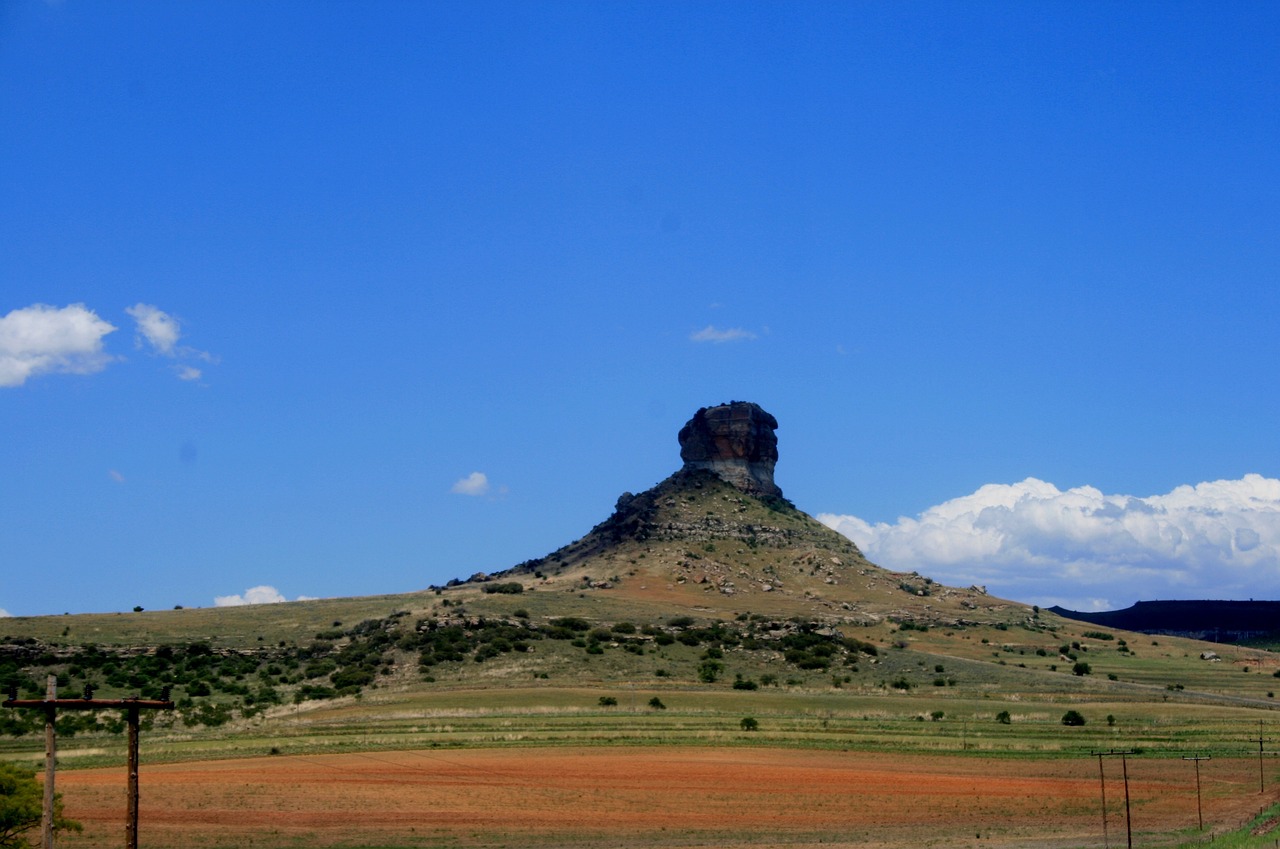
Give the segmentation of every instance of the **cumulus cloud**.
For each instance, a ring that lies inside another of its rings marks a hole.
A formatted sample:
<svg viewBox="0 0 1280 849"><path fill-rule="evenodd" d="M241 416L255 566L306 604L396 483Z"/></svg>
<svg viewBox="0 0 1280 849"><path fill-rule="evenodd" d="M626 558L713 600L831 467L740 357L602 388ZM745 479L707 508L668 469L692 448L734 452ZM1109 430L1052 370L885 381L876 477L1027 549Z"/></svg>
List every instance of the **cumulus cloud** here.
<svg viewBox="0 0 1280 849"><path fill-rule="evenodd" d="M262 585L247 589L242 595L216 596L214 602L216 607L223 607L265 604L271 604L287 602L287 598L274 587L267 585ZM313 600L314 597L306 596L299 596L294 600L298 601Z"/></svg>
<svg viewBox="0 0 1280 849"><path fill-rule="evenodd" d="M90 374L103 369L114 359L103 351L103 337L117 329L82 304L74 304L60 308L39 304L13 310L0 320L0 387L22 386L29 378L48 373Z"/></svg>
<svg viewBox="0 0 1280 849"><path fill-rule="evenodd" d="M486 474L477 471L455 482L451 489L452 493L473 496L481 496L487 494L490 490L490 484Z"/></svg>
<svg viewBox="0 0 1280 849"><path fill-rule="evenodd" d="M854 515L819 514L820 521L854 540L871 560L889 569L918 571L949 585L985 584L994 595L1045 605L1058 604L1080 610L1123 607L1137 600L1180 598L1237 599L1275 597L1280 591L1280 481L1251 473L1238 480L1222 480L1178 487L1166 494L1143 497L1108 495L1088 485L1063 491L1034 477L1015 484L994 484L892 523L870 523Z"/></svg>
<svg viewBox="0 0 1280 849"><path fill-rule="evenodd" d="M691 334L690 340L696 342L707 342L719 344L729 342L751 340L758 338L756 334L743 328L718 328L713 325L708 326Z"/></svg>

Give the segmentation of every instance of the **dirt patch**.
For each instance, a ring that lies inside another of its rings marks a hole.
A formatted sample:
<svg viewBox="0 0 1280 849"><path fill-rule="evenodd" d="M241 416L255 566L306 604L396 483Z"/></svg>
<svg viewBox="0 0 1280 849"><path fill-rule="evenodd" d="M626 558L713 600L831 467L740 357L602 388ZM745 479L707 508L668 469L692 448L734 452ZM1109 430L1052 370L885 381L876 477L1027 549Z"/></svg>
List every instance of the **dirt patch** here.
<svg viewBox="0 0 1280 849"><path fill-rule="evenodd" d="M1029 847L1092 845L1102 836L1098 768L1093 758L1044 761L762 749L671 748L427 750L156 765L143 767L140 833L144 847L415 846L730 847L776 845L885 847L922 845ZM59 841L62 847L118 846L123 828L125 774L121 769L67 771L58 776L68 815L85 823L85 832ZM1182 829L1195 821L1194 786L1178 762L1149 760L1129 765L1135 835L1145 828ZM1220 773L1206 778L1205 819L1227 811L1247 773L1214 759ZM1107 778L1111 829L1123 830L1121 786Z"/></svg>

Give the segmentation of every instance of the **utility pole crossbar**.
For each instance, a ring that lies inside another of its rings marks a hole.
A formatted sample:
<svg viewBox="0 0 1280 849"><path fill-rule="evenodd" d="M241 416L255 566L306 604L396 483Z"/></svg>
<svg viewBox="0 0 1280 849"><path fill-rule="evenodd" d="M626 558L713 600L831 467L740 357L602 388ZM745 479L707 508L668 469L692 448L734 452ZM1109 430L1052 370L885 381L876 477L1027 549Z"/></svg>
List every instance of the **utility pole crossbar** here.
<svg viewBox="0 0 1280 849"><path fill-rule="evenodd" d="M176 705L171 701L132 699L55 699L38 700L26 699L16 699L0 702L0 707L24 709L46 709L51 708L63 710L124 709L133 708L171 710Z"/></svg>
<svg viewBox="0 0 1280 849"><path fill-rule="evenodd" d="M126 829L126 849L138 849L138 760L140 712L144 710L173 710L175 705L168 697L168 686L163 689L164 698L159 700L138 698L112 699L81 698L77 699L59 699L56 695L57 688L56 677L51 675L47 678L46 699L17 699L16 687L11 690L9 698L0 703L0 707L18 709L41 710L46 716L46 770L42 824L43 849L54 849L54 812L56 760L56 740L55 727L56 715L59 710L88 710L119 709L125 711L128 727L128 803Z"/></svg>

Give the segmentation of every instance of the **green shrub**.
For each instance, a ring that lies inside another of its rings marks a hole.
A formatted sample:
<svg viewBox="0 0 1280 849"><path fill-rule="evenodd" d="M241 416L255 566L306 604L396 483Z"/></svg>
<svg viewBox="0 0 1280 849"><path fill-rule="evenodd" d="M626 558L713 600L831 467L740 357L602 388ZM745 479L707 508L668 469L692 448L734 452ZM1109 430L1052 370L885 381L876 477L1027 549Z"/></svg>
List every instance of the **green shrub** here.
<svg viewBox="0 0 1280 849"><path fill-rule="evenodd" d="M996 714L996 721L1001 724L1011 724L1011 716L1009 710L1003 710Z"/></svg>
<svg viewBox="0 0 1280 849"><path fill-rule="evenodd" d="M375 672L363 667L353 667L344 669L334 673L331 679L334 686L338 688L355 687L362 687L372 683L375 679Z"/></svg>
<svg viewBox="0 0 1280 849"><path fill-rule="evenodd" d="M0 763L0 845L22 849L31 846L24 833L41 827L44 798L42 785L37 781L35 771L16 764ZM81 824L64 818L62 797L60 793L54 796L54 832L83 830Z"/></svg>
<svg viewBox="0 0 1280 849"><path fill-rule="evenodd" d="M740 722L740 728L744 731L754 731L758 730L758 721L752 717L743 717Z"/></svg>
<svg viewBox="0 0 1280 849"><path fill-rule="evenodd" d="M616 697L610 696L601 696L599 699L599 705L603 707L609 707L616 706L618 703Z"/></svg>
<svg viewBox="0 0 1280 849"><path fill-rule="evenodd" d="M659 710L665 710L666 708L665 704L661 701L659 697L655 696L649 700L648 705L651 708Z"/></svg>
<svg viewBox="0 0 1280 849"><path fill-rule="evenodd" d="M1073 709L1068 711L1061 717L1061 724L1065 726L1072 726L1077 727L1086 725L1086 720L1083 715Z"/></svg>
<svg viewBox="0 0 1280 849"><path fill-rule="evenodd" d="M489 594L518 594L523 593L524 589L523 585L519 582L505 582L501 583L487 583L482 585L482 592Z"/></svg>

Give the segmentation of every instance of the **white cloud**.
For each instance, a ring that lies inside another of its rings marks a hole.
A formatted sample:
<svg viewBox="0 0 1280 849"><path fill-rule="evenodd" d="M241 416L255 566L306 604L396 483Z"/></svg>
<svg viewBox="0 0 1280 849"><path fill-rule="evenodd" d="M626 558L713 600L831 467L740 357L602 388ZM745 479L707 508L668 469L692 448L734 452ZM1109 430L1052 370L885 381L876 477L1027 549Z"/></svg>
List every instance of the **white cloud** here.
<svg viewBox="0 0 1280 849"><path fill-rule="evenodd" d="M455 482L451 489L452 493L473 496L481 496L487 494L491 488L486 474L477 471Z"/></svg>
<svg viewBox="0 0 1280 849"><path fill-rule="evenodd" d="M157 353L166 357L182 360L196 359L208 363L217 363L217 358L207 352L178 344L181 337L181 325L177 318L150 304L139 303L125 309L137 324L136 344L141 348L146 343ZM203 377L203 370L186 363L181 363L173 365L173 370L179 379L185 381L197 381Z"/></svg>
<svg viewBox="0 0 1280 849"><path fill-rule="evenodd" d="M110 469L108 472L108 476L117 483L124 483L126 479L124 475L116 469Z"/></svg>
<svg viewBox="0 0 1280 849"><path fill-rule="evenodd" d="M142 303L138 303L131 307L126 308L126 312L135 320L137 327L137 340L140 347L144 339L156 352L171 357L176 355L176 346L181 334L180 325L177 319L154 306Z"/></svg>
<svg viewBox="0 0 1280 849"><path fill-rule="evenodd" d="M6 610L0 607L0 618L8 618L12 615Z"/></svg>
<svg viewBox="0 0 1280 849"><path fill-rule="evenodd" d="M103 351L103 337L117 329L80 303L60 308L36 304L31 306L13 310L0 320L0 387L22 386L27 379L47 373L65 373L88 374L103 370L114 359Z"/></svg>
<svg viewBox="0 0 1280 849"><path fill-rule="evenodd" d="M1016 484L994 484L928 509L915 518L902 517L893 523L870 523L851 515L821 514L819 520L854 540L874 563L899 571L915 570L950 585L982 584L995 595L1028 603L1058 604L1075 609L1103 609L1126 606L1134 601L1175 598L1239 599L1273 597L1280 593L1280 480L1250 474L1239 480L1216 481L1178 487L1168 494L1142 497L1107 495L1088 485L1063 491L1033 477Z"/></svg>
<svg viewBox="0 0 1280 849"><path fill-rule="evenodd" d="M242 595L216 596L214 602L216 607L223 607L265 604L271 604L287 602L287 598L274 587L267 585L261 585L247 589ZM306 596L299 596L294 600L299 601L314 600L314 597Z"/></svg>
<svg viewBox="0 0 1280 849"><path fill-rule="evenodd" d="M709 324L707 327L693 333L689 337L692 342L709 342L717 344L736 341L751 340L758 338L756 334L743 328L729 328L721 329Z"/></svg>

